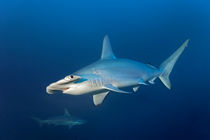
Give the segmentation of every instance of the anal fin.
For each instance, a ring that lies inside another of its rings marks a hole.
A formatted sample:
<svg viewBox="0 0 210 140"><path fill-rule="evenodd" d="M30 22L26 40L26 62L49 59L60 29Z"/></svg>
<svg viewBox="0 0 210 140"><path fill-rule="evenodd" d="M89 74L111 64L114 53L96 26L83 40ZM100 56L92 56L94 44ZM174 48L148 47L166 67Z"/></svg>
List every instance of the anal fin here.
<svg viewBox="0 0 210 140"><path fill-rule="evenodd" d="M136 92L138 91L139 87L140 86L135 86L137 87L133 87L133 91Z"/></svg>
<svg viewBox="0 0 210 140"><path fill-rule="evenodd" d="M155 81L157 77L155 77L148 81L150 84L155 84L155 82L153 81Z"/></svg>

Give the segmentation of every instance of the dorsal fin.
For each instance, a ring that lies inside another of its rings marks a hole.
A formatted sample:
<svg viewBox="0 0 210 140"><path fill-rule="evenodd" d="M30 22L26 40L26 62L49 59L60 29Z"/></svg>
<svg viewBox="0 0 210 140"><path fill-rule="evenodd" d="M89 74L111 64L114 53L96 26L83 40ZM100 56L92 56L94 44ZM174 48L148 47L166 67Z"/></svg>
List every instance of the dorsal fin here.
<svg viewBox="0 0 210 140"><path fill-rule="evenodd" d="M64 110L64 116L70 116L70 114L66 108Z"/></svg>
<svg viewBox="0 0 210 140"><path fill-rule="evenodd" d="M116 58L112 50L111 43L110 45L109 37L106 35L104 38L103 42L103 46L102 50L101 59L116 59Z"/></svg>

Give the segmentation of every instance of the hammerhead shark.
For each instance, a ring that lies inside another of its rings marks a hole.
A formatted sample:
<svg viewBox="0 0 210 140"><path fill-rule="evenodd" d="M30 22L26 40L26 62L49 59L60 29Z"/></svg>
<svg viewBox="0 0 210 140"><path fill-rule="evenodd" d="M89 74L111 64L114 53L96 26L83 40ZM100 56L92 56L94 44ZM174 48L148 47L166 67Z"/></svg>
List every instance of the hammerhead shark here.
<svg viewBox="0 0 210 140"><path fill-rule="evenodd" d="M110 42L108 36L104 36L103 45L101 57L99 60L77 71L70 75L69 75L62 79L47 86L46 91L49 95L60 91L66 94L76 95L89 94L93 95L93 101L95 105L101 104L106 96L111 92L120 93L130 93L130 92L122 90L122 88L132 87L135 93L141 85L145 85L154 84L155 79L159 78L165 86L169 89L171 89L171 84L169 78L169 76L175 64L179 57L187 46L189 41L189 39L184 42L174 53L161 64L158 68L150 64L146 64L139 62L133 60L127 59L116 58L112 50Z"/></svg>
<svg viewBox="0 0 210 140"><path fill-rule="evenodd" d="M68 126L69 129L73 127L73 126L85 124L86 122L86 121L73 116L69 113L67 109L64 110L64 115L56 116L48 118L44 120L40 119L41 118L32 117L32 119L33 119L39 123L41 127L44 124L52 125L57 126Z"/></svg>

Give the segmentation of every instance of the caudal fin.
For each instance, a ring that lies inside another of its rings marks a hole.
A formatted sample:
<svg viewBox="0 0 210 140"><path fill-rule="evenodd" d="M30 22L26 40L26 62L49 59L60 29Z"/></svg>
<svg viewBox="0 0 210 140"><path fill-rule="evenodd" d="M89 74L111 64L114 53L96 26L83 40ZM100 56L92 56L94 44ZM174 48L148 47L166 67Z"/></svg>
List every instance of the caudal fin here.
<svg viewBox="0 0 210 140"><path fill-rule="evenodd" d="M171 85L170 81L169 76L175 64L179 57L187 46L189 41L189 39L185 41L173 54L160 65L160 71L162 72L159 77L160 79L163 83L168 89L171 89Z"/></svg>

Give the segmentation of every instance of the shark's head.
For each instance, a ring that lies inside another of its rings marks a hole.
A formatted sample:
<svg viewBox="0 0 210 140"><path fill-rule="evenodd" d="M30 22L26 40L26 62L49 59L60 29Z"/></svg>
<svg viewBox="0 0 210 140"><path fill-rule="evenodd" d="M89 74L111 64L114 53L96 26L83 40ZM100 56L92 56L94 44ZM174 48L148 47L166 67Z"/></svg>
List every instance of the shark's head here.
<svg viewBox="0 0 210 140"><path fill-rule="evenodd" d="M48 94L53 94L60 91L67 94L77 95L84 94L88 92L88 79L82 77L78 75L69 75L64 78L47 86L46 90Z"/></svg>

